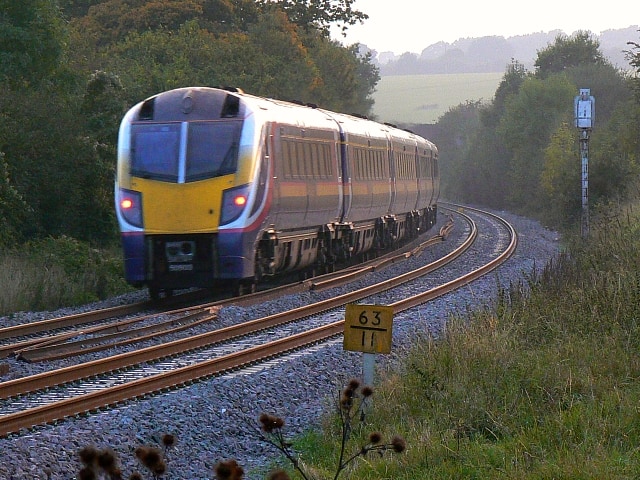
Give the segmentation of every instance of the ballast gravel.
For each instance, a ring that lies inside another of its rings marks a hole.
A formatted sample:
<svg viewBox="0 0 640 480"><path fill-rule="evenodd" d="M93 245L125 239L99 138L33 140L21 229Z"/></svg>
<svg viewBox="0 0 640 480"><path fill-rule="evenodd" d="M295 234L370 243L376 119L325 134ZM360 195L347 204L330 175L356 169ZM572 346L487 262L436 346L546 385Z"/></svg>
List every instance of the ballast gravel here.
<svg viewBox="0 0 640 480"><path fill-rule="evenodd" d="M85 446L114 450L126 479L136 470L146 478L154 478L137 461L133 451L141 445L160 447L163 434L173 434L177 442L166 452L167 472L159 478L177 480L202 480L215 478L214 467L221 460L235 459L244 468L246 480L264 480L278 458L276 450L259 439L257 417L264 412L284 418L286 435L294 436L318 425L323 413L333 408L337 394L351 378L362 378L362 353L343 351L342 340L338 339L280 360L213 378L168 393L130 402L99 412L72 418L0 439L0 480L47 479L74 479L82 467L77 453ZM514 225L518 233L518 247L511 259L493 273L443 297L394 316L393 354L384 357L385 368L391 368L415 340L430 334L437 335L450 315L489 305L497 297L499 289L520 281L534 269L542 269L561 249L558 233L542 228L538 222L503 212L496 212ZM241 321L317 300L321 295L305 293L276 301L274 305L265 304L244 308L237 306L223 309L220 313L221 325ZM0 319L1 327L146 299L146 292L137 292L79 309L51 312L23 312ZM0 360L9 366L9 372L0 375L1 381L38 372L38 366L10 360ZM395 265L384 270L384 275L396 275L408 266ZM336 296L348 290L349 286L321 293ZM455 232L445 243L456 241Z"/></svg>

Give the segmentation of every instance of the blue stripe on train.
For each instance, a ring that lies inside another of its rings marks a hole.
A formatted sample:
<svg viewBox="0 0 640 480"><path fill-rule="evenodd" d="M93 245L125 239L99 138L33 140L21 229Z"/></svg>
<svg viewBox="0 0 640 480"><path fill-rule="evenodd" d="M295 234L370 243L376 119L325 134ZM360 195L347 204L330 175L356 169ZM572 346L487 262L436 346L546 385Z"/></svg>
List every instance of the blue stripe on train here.
<svg viewBox="0 0 640 480"><path fill-rule="evenodd" d="M126 233L121 236L124 257L125 277L128 282L134 284L145 282L145 260L144 237L144 233L140 232L134 233Z"/></svg>
<svg viewBox="0 0 640 480"><path fill-rule="evenodd" d="M246 252L253 252L253 245L246 245L253 243L253 239L256 235L248 235L243 232L220 232L218 236L219 268L219 274L220 278L245 278L252 277L254 273L253 266L253 259L248 258L243 254Z"/></svg>

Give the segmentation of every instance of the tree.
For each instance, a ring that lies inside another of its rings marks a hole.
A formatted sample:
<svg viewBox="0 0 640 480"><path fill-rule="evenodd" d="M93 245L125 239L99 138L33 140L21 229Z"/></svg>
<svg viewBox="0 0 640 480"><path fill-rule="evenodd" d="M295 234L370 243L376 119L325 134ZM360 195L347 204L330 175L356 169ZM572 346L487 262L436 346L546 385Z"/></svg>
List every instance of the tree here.
<svg viewBox="0 0 640 480"><path fill-rule="evenodd" d="M593 38L589 32L583 31L579 31L568 37L563 34L557 36L554 43L546 48L538 52L537 58L534 64L536 68L536 76L543 79L555 73L561 72L568 68L584 64L603 65L608 63L598 48L600 45L598 40Z"/></svg>
<svg viewBox="0 0 640 480"><path fill-rule="evenodd" d="M329 37L329 26L334 23L340 25L343 32L347 30L349 26L354 25L359 22L361 23L369 17L364 13L353 9L354 0L257 0L257 2L263 9L268 10L275 7L280 9L285 12L290 20L295 24L305 29L318 29L324 36Z"/></svg>
<svg viewBox="0 0 640 480"><path fill-rule="evenodd" d="M58 0L58 3L64 14L67 19L85 16L88 12L91 7L99 4L103 2L103 0Z"/></svg>
<svg viewBox="0 0 640 480"><path fill-rule="evenodd" d="M187 21L203 15L203 6L196 0L107 0L91 7L85 17L78 18L72 23L74 28L82 32L83 41L90 41L98 48L107 46L125 39L127 35L134 33L142 33L161 29L167 31L175 31Z"/></svg>
<svg viewBox="0 0 640 480"><path fill-rule="evenodd" d="M12 0L0 0L0 82L5 82L13 86L22 86L39 83L50 76L58 67L64 52L66 32L62 18L54 0L23 0L19 2Z"/></svg>
<svg viewBox="0 0 640 480"><path fill-rule="evenodd" d="M496 121L504 112L506 102L509 97L516 95L527 77L528 74L523 64L513 59L511 64L507 66L506 71L495 93L493 101L490 109L486 109L483 114L482 119L483 124L488 127L497 125Z"/></svg>
<svg viewBox="0 0 640 480"><path fill-rule="evenodd" d="M27 205L28 221L18 223L21 238L29 239L45 236L67 235L78 239L100 242L113 240L115 232L113 209L113 167L115 158L111 157L106 161L98 154L102 147L88 130L85 121L86 114L81 113L81 97L74 92L65 95L51 85L40 89L14 91L9 95L0 95L0 110L6 120L0 126L0 137L11 185Z"/></svg>
<svg viewBox="0 0 640 480"><path fill-rule="evenodd" d="M554 226L570 224L580 219L581 201L581 172L576 128L564 121L552 135L549 145L544 152L544 164L542 172L540 185L548 207L542 211L543 218L547 223Z"/></svg>
<svg viewBox="0 0 640 480"><path fill-rule="evenodd" d="M314 102L314 97L312 93L321 80L318 69L311 56L297 25L291 22L283 12L276 10L261 16L260 21L250 26L248 34L254 52L249 59L256 69L252 71L248 68L257 84L254 92L260 95L269 96L286 100L299 100L305 102Z"/></svg>
<svg viewBox="0 0 640 480"><path fill-rule="evenodd" d="M504 113L506 104L509 98L517 94L527 75L523 65L514 61L507 69L491 103L486 105L468 102L448 111L438 121L439 131L437 141L440 151L442 178L442 192L449 198L458 198L462 201L482 204L498 208L504 208L509 190L505 173L509 170L512 157L512 152L504 146L503 139L497 134L497 128Z"/></svg>
<svg viewBox="0 0 640 480"><path fill-rule="evenodd" d="M468 102L451 108L439 118L437 131L432 139L438 147L441 178L441 193L448 198L474 202L479 198L477 190L487 185L481 182L469 181L475 175L469 161L469 152L474 151L476 136L478 130L480 102Z"/></svg>
<svg viewBox="0 0 640 480"><path fill-rule="evenodd" d="M629 50L625 51L625 57L629 62L630 66L634 68L636 72L636 76L631 80L632 86L636 96L636 102L640 104L640 43L630 41L626 43L632 47Z"/></svg>
<svg viewBox="0 0 640 480"><path fill-rule="evenodd" d="M309 53L318 70L319 81L310 93L312 101L327 109L348 113L354 113L366 116L370 115L373 104L372 94L379 79L378 67L371 64L371 54L359 55L358 44L345 48L336 42L315 34L308 34L304 42L308 47Z"/></svg>
<svg viewBox="0 0 640 480"><path fill-rule="evenodd" d="M313 101L311 91L318 82L318 71L297 33L297 29L282 12L275 11L261 16L258 22L250 26L248 32L214 34L203 28L195 21L187 22L175 33L162 30L131 34L126 40L109 48L107 56L111 58L109 70L118 72L128 93L131 102L136 102L152 94L185 85L234 86L254 94L290 100Z"/></svg>
<svg viewBox="0 0 640 480"><path fill-rule="evenodd" d="M507 184L509 189L507 193L508 205L512 208L527 214L535 214L546 206L540 190L540 178L543 166L543 153L549 142L551 135L563 121L569 122L572 115L572 107L575 94L575 86L569 82L565 76L556 75L544 80L533 78L526 79L516 95L509 97L505 106L505 112L498 127L498 133L512 156L509 170L501 174L507 175Z"/></svg>
<svg viewBox="0 0 640 480"><path fill-rule="evenodd" d="M593 132L590 148L589 183L589 192L591 205L613 198L623 198L631 186L637 188L636 180L640 171L640 138L637 133L640 129L640 105L628 97L625 102L619 102L616 109L605 125L597 124Z"/></svg>
<svg viewBox="0 0 640 480"><path fill-rule="evenodd" d="M14 242L21 240L20 233L23 229L30 212L29 208L10 180L8 166L5 161L4 153L0 151L0 246L7 246Z"/></svg>

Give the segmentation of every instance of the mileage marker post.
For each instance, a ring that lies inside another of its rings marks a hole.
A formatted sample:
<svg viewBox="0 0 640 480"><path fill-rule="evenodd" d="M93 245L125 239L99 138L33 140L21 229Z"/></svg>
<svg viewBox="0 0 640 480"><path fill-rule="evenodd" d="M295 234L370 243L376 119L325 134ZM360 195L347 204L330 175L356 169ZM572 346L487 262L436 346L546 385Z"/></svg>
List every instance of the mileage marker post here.
<svg viewBox="0 0 640 480"><path fill-rule="evenodd" d="M358 351L363 352L363 379L365 384L373 386L375 359L375 353L391 353L392 340L393 307L376 305L347 304L345 314L343 350Z"/></svg>

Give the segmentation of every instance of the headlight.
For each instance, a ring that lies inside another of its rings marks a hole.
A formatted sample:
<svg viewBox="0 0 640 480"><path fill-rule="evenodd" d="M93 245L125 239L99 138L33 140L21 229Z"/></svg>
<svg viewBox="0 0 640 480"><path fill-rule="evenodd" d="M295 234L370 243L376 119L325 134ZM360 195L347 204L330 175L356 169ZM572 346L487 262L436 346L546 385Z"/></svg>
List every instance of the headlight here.
<svg viewBox="0 0 640 480"><path fill-rule="evenodd" d="M142 196L140 192L133 191L121 188L119 191L119 207L122 217L130 224L137 227L143 227L142 208Z"/></svg>
<svg viewBox="0 0 640 480"><path fill-rule="evenodd" d="M223 191L222 203L222 207L220 221L220 225L224 225L232 222L238 218L242 213L248 202L249 185L237 187Z"/></svg>

